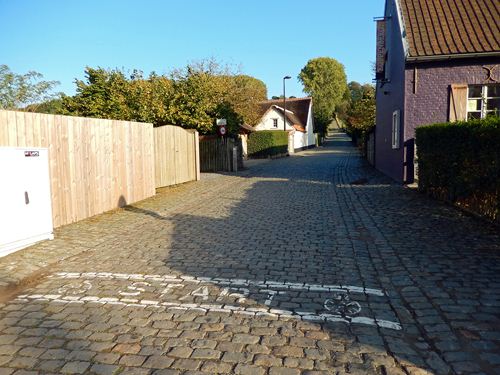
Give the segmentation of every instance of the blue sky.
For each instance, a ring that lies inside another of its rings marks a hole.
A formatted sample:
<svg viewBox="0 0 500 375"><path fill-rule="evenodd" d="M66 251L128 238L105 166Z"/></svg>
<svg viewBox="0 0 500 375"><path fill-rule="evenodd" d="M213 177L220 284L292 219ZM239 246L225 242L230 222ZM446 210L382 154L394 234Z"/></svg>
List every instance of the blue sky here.
<svg viewBox="0 0 500 375"><path fill-rule="evenodd" d="M139 69L147 73L151 71L164 74L195 60L211 58L241 67L242 72L263 80L267 84L269 96L282 94L282 77L289 74L293 78L287 82L287 95L302 96L302 86L295 78L309 59L321 56L333 57L344 64L349 81L371 82L371 64L375 59L375 25L372 18L383 14L383 0L264 0L241 1L237 0L138 0L0 0L0 64L7 64L16 74L34 70L43 74L45 79L61 81L58 91L74 94L74 78L83 78L85 66L110 68Z"/></svg>

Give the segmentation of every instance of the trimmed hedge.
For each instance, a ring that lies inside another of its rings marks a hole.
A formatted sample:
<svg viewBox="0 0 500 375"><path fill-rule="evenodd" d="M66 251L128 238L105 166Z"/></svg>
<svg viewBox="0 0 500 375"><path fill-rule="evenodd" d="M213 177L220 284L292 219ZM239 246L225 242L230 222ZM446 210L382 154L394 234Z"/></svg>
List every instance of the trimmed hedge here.
<svg viewBox="0 0 500 375"><path fill-rule="evenodd" d="M416 128L416 136L418 167L419 189L439 199L451 202L500 223L500 117L490 117L482 120L475 120L451 123L443 123L420 127Z"/></svg>
<svg viewBox="0 0 500 375"><path fill-rule="evenodd" d="M282 154L287 154L288 150L288 132L276 130L267 130L265 131L259 131L251 133L248 140L248 153L251 158L265 158Z"/></svg>

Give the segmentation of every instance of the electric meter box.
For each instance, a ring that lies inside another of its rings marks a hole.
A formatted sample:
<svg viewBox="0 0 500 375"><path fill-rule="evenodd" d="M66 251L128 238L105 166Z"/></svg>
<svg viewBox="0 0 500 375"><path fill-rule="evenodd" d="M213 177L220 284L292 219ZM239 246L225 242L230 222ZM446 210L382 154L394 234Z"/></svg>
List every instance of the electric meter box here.
<svg viewBox="0 0 500 375"><path fill-rule="evenodd" d="M28 148L0 147L0 257L21 249L42 240L53 239L53 230L48 153L48 148Z"/></svg>

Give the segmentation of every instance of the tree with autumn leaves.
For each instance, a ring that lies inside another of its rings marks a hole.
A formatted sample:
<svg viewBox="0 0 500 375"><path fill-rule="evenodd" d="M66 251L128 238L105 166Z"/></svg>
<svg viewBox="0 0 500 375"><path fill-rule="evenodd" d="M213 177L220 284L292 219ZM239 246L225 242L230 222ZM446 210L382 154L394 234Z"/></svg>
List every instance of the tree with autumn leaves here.
<svg viewBox="0 0 500 375"><path fill-rule="evenodd" d="M349 83L349 89L351 94L350 105L347 111L347 123L353 128L362 131L369 131L375 124L375 89L373 85L367 84L362 85L354 81Z"/></svg>
<svg viewBox="0 0 500 375"><path fill-rule="evenodd" d="M209 59L190 64L184 68L175 70L168 76L153 73L146 77L139 71L134 71L128 76L121 70L113 70L85 68L85 80L76 80L77 91L74 96L63 97L63 114L134 121L150 122L157 126L170 124L198 130L202 134L210 134L216 131L215 118L227 118L229 133L237 133L240 124L246 123L253 125L259 120L258 103L267 98L267 88L263 82L253 77L234 73L229 69Z"/></svg>
<svg viewBox="0 0 500 375"><path fill-rule="evenodd" d="M267 88L263 82L253 77L237 73L230 67L222 65L212 60L203 60L188 65L167 75L160 75L152 73L148 76L137 70L127 73L120 69L86 68L84 80L76 80L76 95L70 96L50 93L57 82L41 81L42 76L34 71L21 76L13 73L4 65L0 66L0 107L13 109L79 116L150 122L157 126L169 124L196 129L202 134L216 133L215 118L227 118L229 133L237 133L241 124L255 125L260 120L259 103L267 98ZM333 58L322 57L309 60L300 73L298 78L304 84L304 91L313 97L316 132L324 133L332 118L341 120L351 134L360 139L374 126L375 111L374 88L371 84L362 85L356 82L347 83L343 65Z"/></svg>

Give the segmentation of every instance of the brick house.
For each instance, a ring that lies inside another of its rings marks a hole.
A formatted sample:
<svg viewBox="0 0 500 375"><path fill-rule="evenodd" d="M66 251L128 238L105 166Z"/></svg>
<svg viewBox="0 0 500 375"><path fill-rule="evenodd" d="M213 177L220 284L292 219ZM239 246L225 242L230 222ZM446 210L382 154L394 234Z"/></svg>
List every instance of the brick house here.
<svg viewBox="0 0 500 375"><path fill-rule="evenodd" d="M375 167L398 182L411 183L414 179L414 131L417 126L434 123L479 118L496 113L500 110L500 2L496 0L464 0L459 2L452 0L386 0L384 16L377 21L376 99Z"/></svg>

